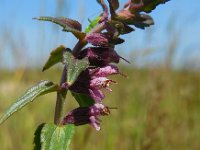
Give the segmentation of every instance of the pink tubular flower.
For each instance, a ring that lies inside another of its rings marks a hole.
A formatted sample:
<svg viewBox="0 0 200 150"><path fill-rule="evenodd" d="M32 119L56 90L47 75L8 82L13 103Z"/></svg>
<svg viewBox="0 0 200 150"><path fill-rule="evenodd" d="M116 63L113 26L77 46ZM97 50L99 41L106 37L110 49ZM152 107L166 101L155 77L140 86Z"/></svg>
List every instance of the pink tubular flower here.
<svg viewBox="0 0 200 150"><path fill-rule="evenodd" d="M80 74L80 75L77 80L72 86L68 87L66 86L68 85L64 84L63 87L68 88L72 91L76 93L81 93L85 94L89 96L93 99L98 103L101 103L103 98L105 97L101 89L105 89L109 91L113 91L109 88L109 85L112 83L116 83L116 82L107 78L110 75L117 74L121 74L118 69L117 66L111 65L107 65L107 66L95 68L96 69L88 69Z"/></svg>
<svg viewBox="0 0 200 150"><path fill-rule="evenodd" d="M95 87L93 88L99 89L104 88L110 91L113 91L109 88L108 88L111 82L112 83L117 83L115 81L111 80L107 79L109 78L103 77L99 77L92 79L90 82L90 87Z"/></svg>
<svg viewBox="0 0 200 150"><path fill-rule="evenodd" d="M63 126L64 125L69 124L73 124L77 126L80 125L89 124L93 127L98 131L100 130L100 122L101 120L97 117L107 115L111 114L109 108L100 103L97 103L89 107L80 107L75 109L68 113L62 121Z"/></svg>
<svg viewBox="0 0 200 150"><path fill-rule="evenodd" d="M117 74L119 74L120 73L118 67L114 65L111 64L100 68L99 66L99 68L91 69L90 70L90 74L94 77L106 77L110 75Z"/></svg>

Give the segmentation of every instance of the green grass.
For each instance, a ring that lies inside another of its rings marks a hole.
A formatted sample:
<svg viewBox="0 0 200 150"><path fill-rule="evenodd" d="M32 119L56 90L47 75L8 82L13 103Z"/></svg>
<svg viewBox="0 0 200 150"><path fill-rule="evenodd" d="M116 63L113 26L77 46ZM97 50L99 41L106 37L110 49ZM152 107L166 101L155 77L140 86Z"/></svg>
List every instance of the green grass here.
<svg viewBox="0 0 200 150"><path fill-rule="evenodd" d="M109 106L115 106L119 108L115 110L111 110L111 115L107 117L102 117L101 132L96 131L88 125L76 127L76 132L71 145L71 149L76 150L88 150L92 149L101 150L138 150L142 149L161 150L186 150L191 149L196 150L200 150L200 73L182 72L175 72L167 70L156 69L148 70L132 70L123 68L123 72L128 75L128 79L120 76L112 78L118 81L118 85L112 85L113 93L105 92L107 96L103 103ZM56 94L50 94L39 98L33 103L24 108L6 121L0 128L0 150L26 150L33 149L33 137L36 127L43 122L53 122L55 99ZM43 79L49 79L58 82L60 70L51 70L42 73L38 71L19 71L15 72L1 71L0 86L0 114L18 97L29 87L36 82ZM66 110L70 110L78 105L69 94L66 103Z"/></svg>

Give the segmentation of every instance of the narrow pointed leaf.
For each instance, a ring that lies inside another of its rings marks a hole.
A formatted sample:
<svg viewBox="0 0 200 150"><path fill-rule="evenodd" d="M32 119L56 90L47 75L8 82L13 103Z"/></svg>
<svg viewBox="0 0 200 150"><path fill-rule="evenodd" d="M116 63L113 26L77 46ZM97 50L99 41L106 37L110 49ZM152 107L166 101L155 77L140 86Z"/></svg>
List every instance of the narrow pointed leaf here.
<svg viewBox="0 0 200 150"><path fill-rule="evenodd" d="M89 65L89 63L88 58L84 58L80 60L79 59L75 59L71 52L70 51L66 51L65 53L64 51L63 58L63 63L66 64L67 68L67 83L69 86L73 84L76 80L82 71L84 71Z"/></svg>
<svg viewBox="0 0 200 150"><path fill-rule="evenodd" d="M142 8L144 12L149 13L156 8L159 4L163 4L169 1L170 0L144 0L144 7Z"/></svg>
<svg viewBox="0 0 200 150"><path fill-rule="evenodd" d="M37 140L35 140L35 149L36 150L36 148L40 148L41 146L41 150L69 150L70 143L74 133L74 125L57 126L53 124L46 124L42 125L42 130L40 125L38 128L37 135L36 135ZM38 133L39 135L40 133L40 137L38 137ZM39 144L38 138L39 138L40 142Z"/></svg>
<svg viewBox="0 0 200 150"><path fill-rule="evenodd" d="M44 71L48 69L54 65L60 62L62 62L62 58L63 52L67 49L62 45L58 47L52 51L49 58L43 68L43 72Z"/></svg>
<svg viewBox="0 0 200 150"><path fill-rule="evenodd" d="M89 96L85 94L79 93L71 92L72 95L76 100L79 104L80 107L87 107L92 105L95 104L95 101Z"/></svg>
<svg viewBox="0 0 200 150"><path fill-rule="evenodd" d="M141 11L148 13L149 13L157 7L158 5L163 4L171 0L142 0L138 2L138 0L132 0L132 4L130 8L130 11L134 12L138 11L136 12L143 12Z"/></svg>
<svg viewBox="0 0 200 150"><path fill-rule="evenodd" d="M56 18L50 17L39 17L37 18L33 18L35 19L43 21L47 21L52 22L61 26L62 28L63 26L63 31L70 32L74 34L78 39L83 39L85 37L85 33L80 31L82 30L82 28L81 24L78 21L67 18L61 17Z"/></svg>
<svg viewBox="0 0 200 150"><path fill-rule="evenodd" d="M12 115L17 111L19 110L31 102L36 98L42 95L52 92L57 91L58 87L57 85L52 82L48 81L42 81L40 82L29 89L22 95L24 96L19 97L16 102L9 107L1 117L0 120L0 124L1 124Z"/></svg>
<svg viewBox="0 0 200 150"><path fill-rule="evenodd" d="M145 28L150 26L155 24L154 23L154 22L152 17L148 15L144 14L139 14L141 15L137 15L133 21L130 21L130 24L135 26L136 27L141 29L145 29Z"/></svg>
<svg viewBox="0 0 200 150"><path fill-rule="evenodd" d="M99 22L101 18L101 16L96 17L94 20L90 21L89 19L90 24L86 27L85 32L86 33L90 32Z"/></svg>
<svg viewBox="0 0 200 150"><path fill-rule="evenodd" d="M117 10L119 7L119 1L117 0L109 0L109 2L112 6L113 10Z"/></svg>

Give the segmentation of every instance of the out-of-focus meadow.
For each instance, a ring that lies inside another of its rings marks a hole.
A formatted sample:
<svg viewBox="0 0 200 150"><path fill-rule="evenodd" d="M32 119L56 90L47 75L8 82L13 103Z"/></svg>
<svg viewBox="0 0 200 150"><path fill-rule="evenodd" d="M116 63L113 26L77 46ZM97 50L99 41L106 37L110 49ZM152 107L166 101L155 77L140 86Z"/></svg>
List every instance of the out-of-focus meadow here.
<svg viewBox="0 0 200 150"><path fill-rule="evenodd" d="M99 133L89 126L81 126L76 128L76 132L71 145L73 149L77 150L82 149L117 149L122 150L127 149L194 149L198 150L200 147L199 138L200 140L200 116L200 73L191 73L187 71L182 71L178 72L162 69L129 69L122 67L123 72L129 75L127 79L120 76L115 78L118 82L118 86L112 86L113 92L107 93L107 97L104 102L109 106L114 106L119 108L115 110L111 110L111 115L102 118L102 129ZM51 94L37 99L36 101L13 116L0 127L0 144L2 150L17 149L32 149L33 136L35 128L42 122L53 122L55 99L56 94ZM37 70L19 70L15 72L4 71L0 84L0 109L1 113L26 89L39 80L47 78L57 82L60 70L52 70L42 73ZM68 110L77 105L71 96L67 96L66 109Z"/></svg>
<svg viewBox="0 0 200 150"><path fill-rule="evenodd" d="M127 78L119 76L111 78L119 83L111 86L113 92L110 93L105 90L106 95L105 104L112 107L116 107L119 109L113 109L108 117L102 117L101 129L100 133L96 131L88 125L76 127L75 135L72 140L71 148L75 150L83 149L86 150L91 149L104 150L134 150L145 149L158 150L165 149L174 150L185 149L200 150L200 73L199 56L188 58L184 56L177 66L176 55L181 43L181 37L180 32L172 22L176 20L172 18L166 26L167 33L167 39L164 45L160 44L155 45L148 41L153 40L156 32L154 30L144 30L146 36L143 43L148 46L142 48L134 47L132 51L124 52L119 50L119 53L131 59L131 65L121 64L121 71L129 77ZM41 80L47 79L58 83L61 72L61 67L59 66L41 73L42 66L48 57L48 53L39 50L46 49L50 44L54 49L61 41L51 42L44 39L51 39L50 33L58 39L62 37L61 33L56 31L59 29L53 27L51 31L47 33L44 28L50 24L36 24L35 27L39 30L35 33L40 33L38 39L32 43L37 43L35 53L30 53L29 37L24 36L23 32L9 32L10 28L0 28L1 35L0 39L7 39L0 43L0 116L8 107L12 103L29 87ZM35 130L39 124L45 122L49 123L53 122L56 93L52 93L41 97L9 118L4 124L0 126L0 150L10 150L14 149L25 150L33 149L33 139ZM66 101L66 112L78 106L73 97L69 94ZM56 7L57 15L62 14L64 0L58 0ZM6 69L5 65L6 59L13 59L7 64L9 69ZM160 55L160 47L164 51L164 55ZM34 54L34 59L25 56ZM194 48L192 44L186 49ZM129 43L129 48L134 43ZM117 49L123 49L123 46ZM50 52L51 48L46 51ZM161 7L168 7L166 5Z"/></svg>

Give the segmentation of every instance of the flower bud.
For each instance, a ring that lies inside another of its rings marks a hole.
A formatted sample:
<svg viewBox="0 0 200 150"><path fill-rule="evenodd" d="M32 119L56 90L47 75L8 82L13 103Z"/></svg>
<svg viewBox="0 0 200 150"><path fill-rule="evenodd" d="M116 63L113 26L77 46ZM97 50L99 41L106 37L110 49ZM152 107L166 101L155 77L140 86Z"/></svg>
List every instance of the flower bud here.
<svg viewBox="0 0 200 150"><path fill-rule="evenodd" d="M104 66L108 65L108 64L113 62L114 63L119 63L120 58L121 58L128 62L128 61L123 58L117 54L117 52L112 48L93 47L88 47L90 48L87 48L80 52L79 56L77 57L80 59L85 58L83 57L88 57L89 61L91 66Z"/></svg>

